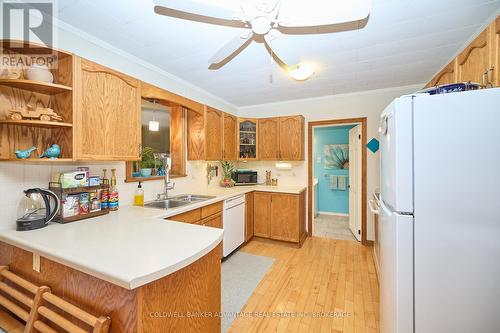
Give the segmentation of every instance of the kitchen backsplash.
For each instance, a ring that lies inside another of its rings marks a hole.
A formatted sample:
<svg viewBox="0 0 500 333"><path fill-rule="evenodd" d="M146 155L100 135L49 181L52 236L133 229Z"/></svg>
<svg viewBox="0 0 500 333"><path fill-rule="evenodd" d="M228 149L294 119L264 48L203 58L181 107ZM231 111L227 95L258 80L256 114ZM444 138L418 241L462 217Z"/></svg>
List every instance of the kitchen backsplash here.
<svg viewBox="0 0 500 333"><path fill-rule="evenodd" d="M46 164L10 163L0 163L0 229L13 228L19 214L18 210L23 194L24 189L36 187L47 188L52 174L56 172L63 172L72 171L81 166L89 167L91 175L101 175L104 168L108 170L108 178L111 174L110 169L115 168L120 199L120 206L132 205L134 195L138 182L125 183L125 162L59 164L47 162ZM219 163L211 162L219 166L219 176L214 178L207 185L206 170L206 162L200 161L188 161L186 165L188 177L171 179L175 184L175 190L168 191L171 195L206 191L207 189L219 187L219 182L221 175L221 168ZM303 166L304 162L293 162L291 170L277 170L274 163L265 162L236 163L236 168L257 170L259 175L258 183L265 183L265 170L272 170L272 178L279 178L279 185L304 185L307 180ZM157 194L163 192L163 180L143 182L143 188L145 192L145 200L153 200Z"/></svg>
<svg viewBox="0 0 500 333"><path fill-rule="evenodd" d="M65 172L74 170L80 166L85 166L89 167L91 175L102 175L102 169L106 168L108 177L112 174L108 171L113 168L117 169L116 174L121 206L131 205L133 201L133 196L138 184L137 182L125 183L125 162L91 163L56 164L54 163L40 164L18 163L4 163L0 163L0 229L4 229L13 227L18 216L18 206L21 201L23 195L23 190L28 188L39 187L47 188L52 174L55 172ZM170 191L171 195L192 192L196 189L202 191L207 190L206 171L206 162L187 162L187 177L171 179L175 184L175 189ZM163 180L156 181L143 182L143 188L145 192L145 200L151 200L155 198L157 194L163 192Z"/></svg>
<svg viewBox="0 0 500 333"><path fill-rule="evenodd" d="M258 172L258 183L265 183L266 170L271 170L272 178L278 178L278 185L283 186L307 185L307 168L305 168L306 162L302 161L290 162L286 162L291 165L291 169L287 170L281 170L276 168L276 163L268 161L257 161L253 162L240 162L236 163L236 169L249 169L254 170Z"/></svg>

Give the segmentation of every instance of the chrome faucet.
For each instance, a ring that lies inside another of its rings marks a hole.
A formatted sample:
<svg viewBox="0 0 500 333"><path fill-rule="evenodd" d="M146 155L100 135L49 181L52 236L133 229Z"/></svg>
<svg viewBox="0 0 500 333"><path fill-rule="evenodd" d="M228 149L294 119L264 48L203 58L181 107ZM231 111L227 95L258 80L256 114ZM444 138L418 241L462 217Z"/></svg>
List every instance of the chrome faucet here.
<svg viewBox="0 0 500 333"><path fill-rule="evenodd" d="M163 193L157 194L157 198L156 199L157 201L164 200L168 199L168 192L169 190L173 190L175 187L175 183L174 183L170 181L170 177L171 159L168 154L159 154L158 158L163 160L164 162L165 169L164 180L164 189Z"/></svg>

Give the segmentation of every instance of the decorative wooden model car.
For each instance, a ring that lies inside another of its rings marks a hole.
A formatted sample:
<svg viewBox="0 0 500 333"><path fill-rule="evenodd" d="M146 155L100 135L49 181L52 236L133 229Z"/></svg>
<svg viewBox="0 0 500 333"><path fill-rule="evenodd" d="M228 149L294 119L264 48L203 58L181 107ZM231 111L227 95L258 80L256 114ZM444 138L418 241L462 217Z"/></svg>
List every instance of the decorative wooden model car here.
<svg viewBox="0 0 500 333"><path fill-rule="evenodd" d="M27 107L20 109L14 110L10 110L10 117L12 120L33 119L38 119L42 121L61 121L62 117L55 113L53 109L49 108L44 108L40 107L34 108L30 105L27 105Z"/></svg>

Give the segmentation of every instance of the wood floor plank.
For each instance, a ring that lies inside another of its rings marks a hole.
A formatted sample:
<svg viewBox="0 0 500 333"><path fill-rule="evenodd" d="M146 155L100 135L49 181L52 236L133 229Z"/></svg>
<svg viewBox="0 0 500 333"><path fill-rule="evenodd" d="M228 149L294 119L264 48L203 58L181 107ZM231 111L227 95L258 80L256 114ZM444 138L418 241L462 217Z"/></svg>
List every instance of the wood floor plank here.
<svg viewBox="0 0 500 333"><path fill-rule="evenodd" d="M376 275L370 247L365 247L354 241L330 239L315 237L307 239L300 250L278 243L254 239L240 250L252 254L272 257L276 260L241 311L244 315L235 319L228 332L367 332L374 333L379 332L379 310L378 281Z"/></svg>

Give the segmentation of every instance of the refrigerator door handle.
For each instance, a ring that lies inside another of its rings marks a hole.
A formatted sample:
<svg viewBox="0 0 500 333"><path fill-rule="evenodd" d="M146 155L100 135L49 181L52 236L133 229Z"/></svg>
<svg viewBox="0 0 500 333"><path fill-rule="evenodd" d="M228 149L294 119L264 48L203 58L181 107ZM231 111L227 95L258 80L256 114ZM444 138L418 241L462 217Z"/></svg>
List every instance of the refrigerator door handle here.
<svg viewBox="0 0 500 333"><path fill-rule="evenodd" d="M377 208L376 207L377 203L376 205L375 200L371 199L370 201L369 199L369 205L371 212L377 215L381 214L380 213L380 210Z"/></svg>

